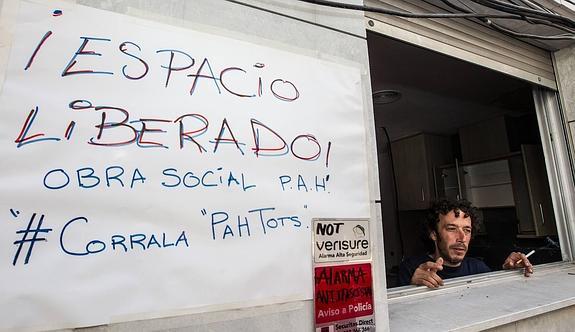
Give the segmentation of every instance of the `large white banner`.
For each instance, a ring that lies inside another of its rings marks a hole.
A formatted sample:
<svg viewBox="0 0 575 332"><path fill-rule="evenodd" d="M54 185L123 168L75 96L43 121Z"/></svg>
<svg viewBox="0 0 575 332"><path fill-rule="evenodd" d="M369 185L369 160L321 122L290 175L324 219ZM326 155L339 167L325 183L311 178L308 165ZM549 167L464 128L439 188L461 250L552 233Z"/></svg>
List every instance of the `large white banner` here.
<svg viewBox="0 0 575 332"><path fill-rule="evenodd" d="M80 6L55 2L37 3L22 1L11 26L10 55L0 100L0 328L55 328L101 324L117 320L168 315L175 312L198 311L312 298L311 218L320 217L354 218L369 217L361 80L359 69L226 37L170 26Z"/></svg>

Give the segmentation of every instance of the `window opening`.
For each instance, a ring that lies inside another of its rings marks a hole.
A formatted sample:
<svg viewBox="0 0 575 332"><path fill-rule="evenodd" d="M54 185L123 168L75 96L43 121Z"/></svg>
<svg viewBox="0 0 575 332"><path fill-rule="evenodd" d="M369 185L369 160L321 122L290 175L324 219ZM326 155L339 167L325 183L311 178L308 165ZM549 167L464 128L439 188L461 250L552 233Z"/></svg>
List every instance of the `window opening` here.
<svg viewBox="0 0 575 332"><path fill-rule="evenodd" d="M467 255L482 260L493 271L500 270L505 258L513 251L528 252L536 250L529 258L534 265L562 260L542 146L533 97L533 86L529 83L479 66L368 31L367 35L375 117L387 280L387 287L397 286L397 270L402 259L424 253L431 249L428 235L423 226L427 210L434 199L446 197L452 199L465 198L479 208L480 224L474 232Z"/></svg>

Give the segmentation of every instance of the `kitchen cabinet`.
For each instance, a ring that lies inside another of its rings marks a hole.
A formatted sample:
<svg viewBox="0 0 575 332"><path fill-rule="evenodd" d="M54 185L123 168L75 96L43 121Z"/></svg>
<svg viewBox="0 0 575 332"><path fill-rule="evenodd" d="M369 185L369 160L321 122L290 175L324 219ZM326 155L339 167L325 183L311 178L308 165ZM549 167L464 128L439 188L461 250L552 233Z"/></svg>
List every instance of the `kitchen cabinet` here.
<svg viewBox="0 0 575 332"><path fill-rule="evenodd" d="M462 169L464 174L463 177L465 179L464 196L478 207L503 207L514 206L514 198L511 177L508 160L507 159L498 160L469 165L463 166Z"/></svg>
<svg viewBox="0 0 575 332"><path fill-rule="evenodd" d="M523 235L545 236L557 234L551 197L542 148L537 145L521 145L521 153L523 165L523 174L519 173L518 175L523 177L518 181L526 181L523 185L528 193L526 201L525 199L516 206L519 220L519 233Z"/></svg>
<svg viewBox="0 0 575 332"><path fill-rule="evenodd" d="M532 114L526 114L518 116L500 116L459 128L458 133L461 148L462 162L471 162L501 157L516 152L520 152L521 145L526 144L539 144L540 140L538 136L539 132L536 117Z"/></svg>
<svg viewBox="0 0 575 332"><path fill-rule="evenodd" d="M463 161L468 162L487 159L492 157L505 155L511 152L508 136L507 126L505 117L501 116L496 118L474 124L469 126L463 127L459 129L459 136Z"/></svg>
<svg viewBox="0 0 575 332"><path fill-rule="evenodd" d="M439 165L452 162L452 156L451 141L449 137L424 133L395 141L391 143L391 148L393 159L395 180L397 185L398 193L398 202L399 210L405 211L410 210L419 210L429 208L430 202L436 198L436 192L434 174L434 168Z"/></svg>
<svg viewBox="0 0 575 332"><path fill-rule="evenodd" d="M521 152L511 153L506 156L491 160L455 164L438 168L436 178L440 179L441 194L452 199L464 198L470 201L479 208L514 207L519 222L518 227L519 234L529 236L547 236L556 234L556 229L549 187L542 150L539 145L521 145Z"/></svg>
<svg viewBox="0 0 575 332"><path fill-rule="evenodd" d="M446 197L455 200L462 198L467 199L479 208L508 207L515 205L513 189L508 159L499 159L495 160L482 162L476 162L471 164L459 163L438 169L439 177L442 183L439 187L443 186L442 194Z"/></svg>

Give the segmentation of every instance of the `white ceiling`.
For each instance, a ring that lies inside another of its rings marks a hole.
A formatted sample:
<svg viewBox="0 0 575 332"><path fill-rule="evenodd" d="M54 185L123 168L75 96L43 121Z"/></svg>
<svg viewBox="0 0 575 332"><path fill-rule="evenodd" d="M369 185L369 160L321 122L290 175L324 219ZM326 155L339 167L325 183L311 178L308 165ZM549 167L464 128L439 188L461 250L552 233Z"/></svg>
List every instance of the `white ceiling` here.
<svg viewBox="0 0 575 332"><path fill-rule="evenodd" d="M368 42L371 79L373 92L380 90L399 90L402 94L401 99L391 104L374 105L376 127L386 127L392 140L421 132L444 134L456 134L457 128L506 113L521 113L534 111L530 84L494 71L377 34L369 31L367 37Z"/></svg>

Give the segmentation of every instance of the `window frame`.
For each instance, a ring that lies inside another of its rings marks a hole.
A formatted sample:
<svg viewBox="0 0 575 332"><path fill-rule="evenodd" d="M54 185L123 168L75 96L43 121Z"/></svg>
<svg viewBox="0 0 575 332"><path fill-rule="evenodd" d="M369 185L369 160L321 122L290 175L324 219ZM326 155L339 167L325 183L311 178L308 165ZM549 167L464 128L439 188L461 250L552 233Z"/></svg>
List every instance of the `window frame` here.
<svg viewBox="0 0 575 332"><path fill-rule="evenodd" d="M575 196L573 174L573 161L568 149L567 130L558 98L557 92L540 87L533 87L533 95L541 138L552 199L562 256L564 261L573 261L575 256L574 248L575 238L575 225L574 221L575 215Z"/></svg>
<svg viewBox="0 0 575 332"><path fill-rule="evenodd" d="M569 151L568 138L562 111L558 99L558 92L537 86L533 86L532 90L539 129L551 194L561 252L563 261L537 265L536 270L550 272L563 269L567 266L573 266L575 254L575 202L575 188L573 160ZM496 283L517 276L517 271L502 270L477 275L473 275L446 280L442 289L458 289L469 284ZM422 296L434 296L438 294L424 286L415 286L410 285L398 287L387 288L387 298L390 306L395 301L401 301L403 297Z"/></svg>

